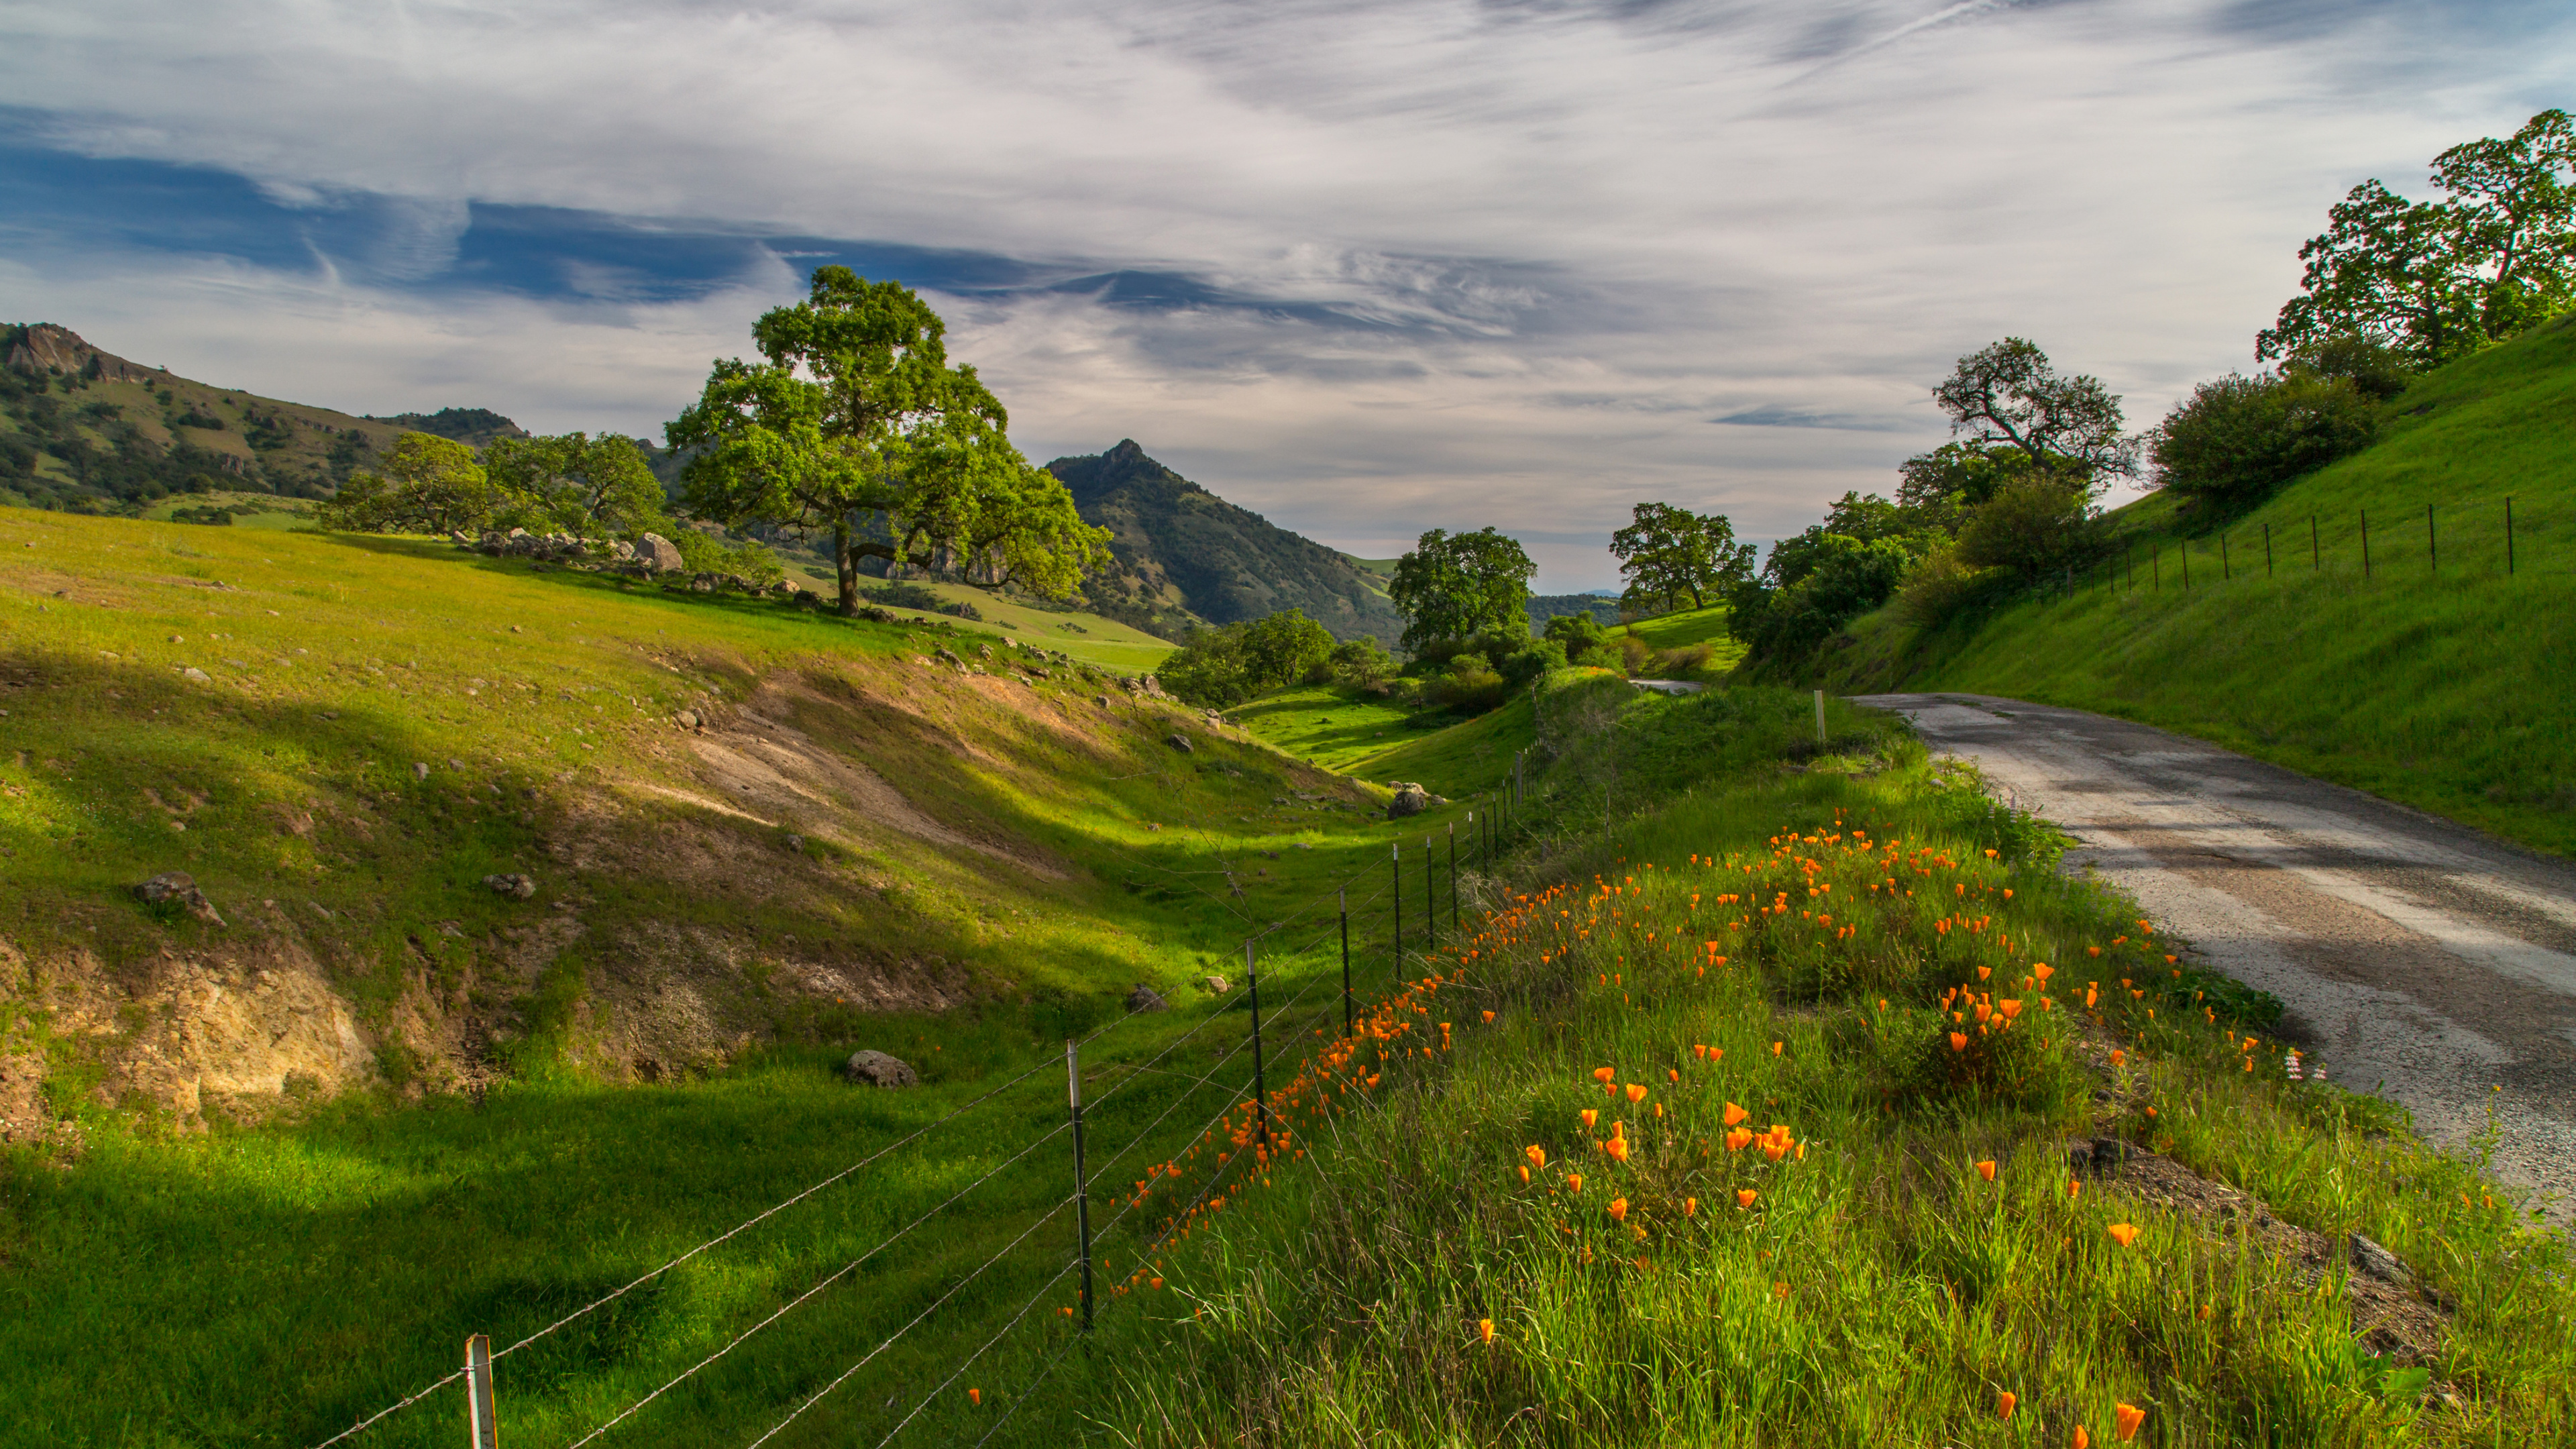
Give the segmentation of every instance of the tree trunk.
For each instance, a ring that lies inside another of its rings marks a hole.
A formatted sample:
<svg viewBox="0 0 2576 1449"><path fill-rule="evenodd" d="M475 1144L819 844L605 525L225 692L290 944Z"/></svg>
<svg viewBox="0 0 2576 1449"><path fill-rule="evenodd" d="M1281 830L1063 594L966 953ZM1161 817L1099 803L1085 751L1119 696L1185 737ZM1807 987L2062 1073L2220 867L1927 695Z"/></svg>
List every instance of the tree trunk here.
<svg viewBox="0 0 2576 1449"><path fill-rule="evenodd" d="M838 611L844 616L854 615L857 609L857 575L856 561L851 544L850 527L844 516L835 522L833 537L838 587Z"/></svg>

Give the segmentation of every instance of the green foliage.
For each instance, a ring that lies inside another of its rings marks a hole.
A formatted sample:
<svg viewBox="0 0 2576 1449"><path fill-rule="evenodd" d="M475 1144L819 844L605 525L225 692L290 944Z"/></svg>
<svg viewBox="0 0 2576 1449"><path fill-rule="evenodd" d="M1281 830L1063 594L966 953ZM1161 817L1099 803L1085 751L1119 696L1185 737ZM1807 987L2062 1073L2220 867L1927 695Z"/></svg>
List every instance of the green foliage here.
<svg viewBox="0 0 2576 1449"><path fill-rule="evenodd" d="M1520 639L1528 635L1528 583L1536 568L1517 541L1489 527L1470 533L1451 534L1437 528L1420 535L1416 548L1399 559L1387 593L1407 620L1402 646L1418 654L1434 644L1493 633Z"/></svg>
<svg viewBox="0 0 2576 1449"><path fill-rule="evenodd" d="M2004 444L2024 451L2033 470L2079 479L2096 486L2136 472L2136 445L2123 432L2123 416L2118 400L2093 376L2059 374L2041 348L2025 339L2009 337L1960 359L1952 375L1934 388L1934 400L1950 418L1954 432L1968 432L1976 445Z"/></svg>
<svg viewBox="0 0 2576 1449"><path fill-rule="evenodd" d="M2042 474L2009 482L1989 502L1976 510L1959 536L1956 548L1959 562L1970 567L2002 567L2031 580L2090 560L2094 537L2086 491L2055 476Z"/></svg>
<svg viewBox="0 0 2576 1449"><path fill-rule="evenodd" d="M1945 543L1930 550L1908 571L1888 607L1892 616L1915 629L1932 630L1969 607L1997 602L2008 589L2018 589L2022 582L2015 570L1974 565L1961 558L1956 545Z"/></svg>
<svg viewBox="0 0 2576 1449"><path fill-rule="evenodd" d="M1741 586L1728 600L1738 622L1733 626L1756 659L1792 661L1811 652L1847 620L1879 605L1893 594L1913 560L1903 541L1885 537L1867 541L1842 533L1816 532L1803 539L1793 565L1795 580L1784 587L1758 592Z"/></svg>
<svg viewBox="0 0 2576 1449"><path fill-rule="evenodd" d="M2291 479L2368 445L2378 426L2374 406L2353 381L2304 371L2289 375L2231 375L2197 386L2148 436L2158 487L2225 509L2240 508L2257 501Z"/></svg>
<svg viewBox="0 0 2576 1449"><path fill-rule="evenodd" d="M1423 693L1427 702L1448 707L1461 713L1476 714L1492 709L1508 698L1513 685L1482 653L1464 652L1452 657L1443 671L1424 680Z"/></svg>
<svg viewBox="0 0 2576 1449"><path fill-rule="evenodd" d="M1336 643L1325 665L1327 675L1336 683L1355 686L1373 684L1391 677L1397 672L1399 662L1382 647L1374 636L1363 635Z"/></svg>
<svg viewBox="0 0 2576 1449"><path fill-rule="evenodd" d="M1260 619L1195 631L1157 670L1163 687L1187 702L1209 708L1226 708L1288 685L1328 678L1338 651L1330 632L1294 609Z"/></svg>
<svg viewBox="0 0 2576 1449"><path fill-rule="evenodd" d="M2258 360L2309 352L2337 338L2355 338L2397 352L2417 369L2441 365L2520 332L2565 308L2576 293L2576 256L2564 242L2576 207L2576 134L2564 110L2537 113L2512 138L2485 138L2449 148L2434 159L2432 181L2445 195L2438 201L2411 203L2374 178L2355 187L2329 210L2329 229L2301 247L2302 290L2257 339Z"/></svg>
<svg viewBox="0 0 2576 1449"><path fill-rule="evenodd" d="M807 302L766 312L752 330L765 362L719 361L701 398L665 429L672 448L696 450L682 476L692 512L729 525L755 522L830 538L843 611L856 607L858 557L943 565L1062 598L1086 568L1106 562L1105 533L1081 524L1054 476L1030 467L1007 442L1005 410L969 368L947 364L943 320L907 288L892 282L869 282L840 266L815 271Z"/></svg>
<svg viewBox="0 0 2576 1449"><path fill-rule="evenodd" d="M1721 515L1698 515L1669 504L1650 502L1635 504L1632 524L1615 531L1609 548L1628 584L1622 604L1642 612L1650 602L1658 612L1671 610L1685 595L1694 609L1706 606L1708 593L1726 579L1752 572L1753 546L1735 543L1730 521Z"/></svg>
<svg viewBox="0 0 2576 1449"><path fill-rule="evenodd" d="M1953 441L1900 464L1900 483L1894 504L1923 528L1954 535L1970 511L1988 501L2005 483L2030 471L2030 455L2008 443L1965 443Z"/></svg>
<svg viewBox="0 0 2576 1449"><path fill-rule="evenodd" d="M417 431L401 435L387 451L378 470L357 472L317 514L325 526L355 531L440 533L482 527L500 496L470 446Z"/></svg>
<svg viewBox="0 0 2576 1449"><path fill-rule="evenodd" d="M551 437L495 437L484 449L483 462L495 494L491 518L477 522L500 528L521 527L537 533L560 532L582 537L632 539L648 531L670 531L663 514L664 494L638 441L613 434L590 435L577 432Z"/></svg>
<svg viewBox="0 0 2576 1449"><path fill-rule="evenodd" d="M2417 374L2403 354L2367 338L2347 333L2331 335L2283 360L2281 371L2286 376L2340 380L2348 383L2373 405L2389 402L2407 390Z"/></svg>
<svg viewBox="0 0 2576 1449"><path fill-rule="evenodd" d="M740 579L758 589L776 584L785 574L775 554L759 540L732 541L694 528L675 528L670 536L688 571Z"/></svg>

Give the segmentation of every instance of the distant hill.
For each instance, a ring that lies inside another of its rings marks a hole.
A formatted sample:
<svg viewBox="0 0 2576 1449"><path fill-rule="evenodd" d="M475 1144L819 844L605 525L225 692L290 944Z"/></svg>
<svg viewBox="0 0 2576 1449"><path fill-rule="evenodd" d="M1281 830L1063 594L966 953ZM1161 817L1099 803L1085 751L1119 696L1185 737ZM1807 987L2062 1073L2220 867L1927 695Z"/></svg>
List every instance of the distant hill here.
<svg viewBox="0 0 2576 1449"><path fill-rule="evenodd" d="M1383 579L1349 556L1273 525L1259 515L1227 502L1147 456L1132 439L1101 455L1059 458L1046 466L1070 489L1083 519L1112 531L1111 549L1128 576L1085 585L1094 611L1171 638L1197 621L1225 624L1297 607L1341 638L1372 635L1391 648L1401 636L1405 623L1384 594Z"/></svg>
<svg viewBox="0 0 2576 1449"><path fill-rule="evenodd" d="M1618 596L1595 593L1562 594L1529 598L1527 609L1533 630L1543 629L1549 619L1560 616L1589 615L1607 627L1621 622Z"/></svg>
<svg viewBox="0 0 2576 1449"><path fill-rule="evenodd" d="M386 418L361 417L200 382L107 353L62 326L40 323L0 325L0 502L78 512L128 512L172 494L213 491L271 493L286 497L325 498L401 433L415 428L478 443L517 429L509 420L483 410L454 409Z"/></svg>

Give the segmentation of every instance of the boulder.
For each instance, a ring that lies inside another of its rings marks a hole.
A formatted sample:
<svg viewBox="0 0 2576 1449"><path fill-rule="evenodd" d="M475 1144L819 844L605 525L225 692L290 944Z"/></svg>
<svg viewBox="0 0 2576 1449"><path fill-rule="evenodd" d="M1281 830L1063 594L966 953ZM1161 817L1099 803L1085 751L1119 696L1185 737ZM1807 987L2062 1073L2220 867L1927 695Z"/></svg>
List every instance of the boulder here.
<svg viewBox="0 0 2576 1449"><path fill-rule="evenodd" d="M1210 975L1203 978L1200 983L1202 989L1212 995L1224 995L1230 990L1228 979L1220 975Z"/></svg>
<svg viewBox="0 0 2576 1449"><path fill-rule="evenodd" d="M416 781L427 781L431 772L431 768L426 762L415 762L412 769Z"/></svg>
<svg viewBox="0 0 2576 1449"><path fill-rule="evenodd" d="M1417 783L1398 782L1394 787L1395 792L1387 807L1387 818L1392 819L1403 818L1419 814L1430 808L1433 798Z"/></svg>
<svg viewBox="0 0 2576 1449"><path fill-rule="evenodd" d="M638 556L634 544L621 540L611 542L609 551L612 558L619 562L631 562Z"/></svg>
<svg viewBox="0 0 2576 1449"><path fill-rule="evenodd" d="M536 892L536 885L532 878L522 873L486 875L481 882L496 893L520 900L530 900Z"/></svg>
<svg viewBox="0 0 2576 1449"><path fill-rule="evenodd" d="M843 1066L843 1076L852 1082L887 1088L900 1088L918 1085L919 1077L915 1069L899 1058L873 1050L860 1050L849 1057Z"/></svg>
<svg viewBox="0 0 2576 1449"><path fill-rule="evenodd" d="M2392 1285L2403 1287L2411 1284L2412 1276L2397 1257L2383 1246L2363 1235L2355 1233L2350 1236L2349 1246L2352 1265L2369 1276Z"/></svg>
<svg viewBox="0 0 2576 1449"><path fill-rule="evenodd" d="M1166 737L1164 743L1177 751L1185 754L1194 752L1194 745L1185 735L1175 732Z"/></svg>
<svg viewBox="0 0 2576 1449"><path fill-rule="evenodd" d="M223 925L223 920L190 875L184 872L172 871L157 875L138 884L133 888L137 897L149 905L175 904L184 908L192 915L211 924Z"/></svg>
<svg viewBox="0 0 2576 1449"><path fill-rule="evenodd" d="M859 607L854 617L873 623L892 625L898 622L898 617L891 611L875 604Z"/></svg>
<svg viewBox="0 0 2576 1449"><path fill-rule="evenodd" d="M1139 985L1125 999L1125 1007L1131 1013L1169 1011L1168 1003L1160 995L1149 988Z"/></svg>
<svg viewBox="0 0 2576 1449"><path fill-rule="evenodd" d="M633 557L649 571L674 571L685 567L683 558L675 544L658 534L647 532L636 543Z"/></svg>

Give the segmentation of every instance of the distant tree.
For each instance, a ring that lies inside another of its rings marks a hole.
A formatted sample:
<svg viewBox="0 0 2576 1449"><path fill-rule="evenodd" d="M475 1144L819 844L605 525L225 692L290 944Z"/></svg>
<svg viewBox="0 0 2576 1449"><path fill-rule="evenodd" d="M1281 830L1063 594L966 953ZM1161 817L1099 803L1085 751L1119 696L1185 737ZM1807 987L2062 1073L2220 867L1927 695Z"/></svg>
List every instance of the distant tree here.
<svg viewBox="0 0 2576 1449"><path fill-rule="evenodd" d="M2257 339L2257 360L2297 356L2343 336L2388 348L2421 370L2509 336L2569 306L2576 284L2576 129L2566 112L2552 108L2535 115L2509 139L2486 138L2448 148L2433 160L2431 184L2445 194L2440 201L2410 202L2374 178L2357 186L2329 210L2329 229L2301 247L2302 290Z"/></svg>
<svg viewBox="0 0 2576 1449"><path fill-rule="evenodd" d="M1614 533L1610 548L1628 585L1623 603L1640 606L1652 599L1668 610L1679 597L1688 596L1693 609L1706 607L1707 594L1731 573L1750 569L1751 546L1735 543L1730 521L1722 515L1699 515L1669 504L1653 502L1635 504L1632 523Z"/></svg>
<svg viewBox="0 0 2576 1449"><path fill-rule="evenodd" d="M1498 635L1516 639L1528 636L1528 583L1536 567L1516 541L1489 527L1470 533L1449 534L1437 528L1420 535L1416 548L1399 559L1387 593L1408 621L1402 643L1416 654L1435 642L1464 640L1477 635Z"/></svg>
<svg viewBox="0 0 2576 1449"><path fill-rule="evenodd" d="M1363 634L1337 644L1329 656L1326 667L1329 678L1334 682L1351 685L1368 685L1388 679L1397 672L1397 661L1379 643L1375 636Z"/></svg>
<svg viewBox="0 0 2576 1449"><path fill-rule="evenodd" d="M665 429L671 447L698 449L683 475L688 509L699 516L731 524L761 522L830 538L844 613L857 608L858 558L875 557L900 565L946 560L1000 565L1036 592L1059 598L1072 590L1068 571L1034 567L1029 533L1061 522L1061 510L1031 506L1044 487L1006 443L1006 411L970 368L947 365L943 321L910 290L893 282L867 282L844 266L817 269L806 302L765 313L752 330L764 362L718 361L700 399ZM1059 530L1055 545L1077 541Z"/></svg>
<svg viewBox="0 0 2576 1449"><path fill-rule="evenodd" d="M2198 386L2190 397L2179 402L2148 436L2156 483L2170 492L2231 507L2256 502L2281 484L2370 444L2377 423L2375 406L2351 379L2300 371L2286 376L2233 374Z"/></svg>
<svg viewBox="0 0 2576 1449"><path fill-rule="evenodd" d="M480 528L488 522L498 495L470 446L416 431L398 436L375 470L357 470L332 498L316 510L324 525L357 531L438 533Z"/></svg>
<svg viewBox="0 0 2576 1449"><path fill-rule="evenodd" d="M2286 377L2307 376L2348 381L2363 398L2373 403L2386 403L2404 393L2414 374L2404 354L2355 334L2336 334L2288 356L2280 369Z"/></svg>
<svg viewBox="0 0 2576 1449"><path fill-rule="evenodd" d="M1163 687L1187 702L1204 707L1223 708L1325 673L1337 653L1334 640L1326 628L1294 609L1193 633L1155 671Z"/></svg>
<svg viewBox="0 0 2576 1449"><path fill-rule="evenodd" d="M2031 580L2083 559L2091 540L2091 512L2086 490L2055 475L2036 475L2013 480L1977 511L1958 539L1955 554L1961 563L1975 567L2010 567Z"/></svg>
<svg viewBox="0 0 2576 1449"><path fill-rule="evenodd" d="M914 448L912 473L925 535L938 540L938 567L991 588L1013 587L1048 598L1065 598L1077 589L1088 574L1113 567L1107 531L1084 523L1067 487L1051 473L1030 465L1018 451L981 419L969 417L954 421L943 436L928 439Z"/></svg>
<svg viewBox="0 0 2576 1449"><path fill-rule="evenodd" d="M1935 401L1951 417L1953 434L1968 433L1976 444L2007 444L2024 452L2034 470L2098 484L2109 476L2128 476L2136 473L2136 444L2122 433L2123 417L2118 400L2094 377L2060 375L2039 347L2025 339L2010 337L1959 359L1952 376L1934 388Z"/></svg>
<svg viewBox="0 0 2576 1449"><path fill-rule="evenodd" d="M553 437L495 437L485 448L484 464L497 493L496 521L513 526L599 537L630 538L658 528L666 529L663 485L653 476L640 443L620 435L575 432Z"/></svg>
<svg viewBox="0 0 2576 1449"><path fill-rule="evenodd" d="M1969 511L1989 500L2007 481L2027 473L2032 465L2028 454L2009 443L1973 443L1951 442L1901 463L1895 505L1924 529L1952 535L1965 523Z"/></svg>

